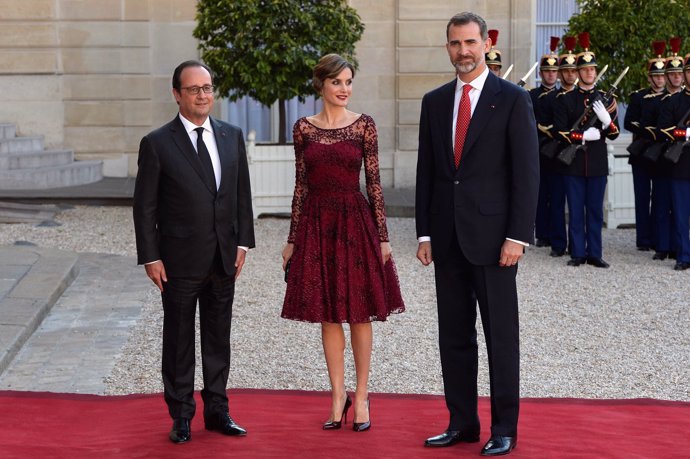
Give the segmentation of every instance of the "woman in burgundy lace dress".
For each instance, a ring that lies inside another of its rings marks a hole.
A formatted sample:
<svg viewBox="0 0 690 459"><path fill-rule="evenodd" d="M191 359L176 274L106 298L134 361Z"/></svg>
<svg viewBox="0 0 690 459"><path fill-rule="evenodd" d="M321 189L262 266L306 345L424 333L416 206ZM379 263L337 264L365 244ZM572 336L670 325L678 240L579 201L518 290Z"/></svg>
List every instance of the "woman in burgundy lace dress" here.
<svg viewBox="0 0 690 459"><path fill-rule="evenodd" d="M323 99L323 110L315 116L302 118L296 122L293 134L296 158L296 183L292 206L292 218L288 242L283 251L284 270L288 266L286 295L281 316L288 319L322 324L322 340L332 391L331 414L323 429L337 429L347 422L347 411L353 403L346 391L344 376L345 337L342 324L349 323L356 374L353 430L362 432L370 427L368 392L368 381L373 337L371 320L385 320L390 314L405 311L387 232L383 198L379 175L377 131L373 119L367 115L354 113L346 109L352 89L353 66L338 55L330 54L323 57L314 69L313 84ZM368 203L360 191L359 176L364 162Z"/></svg>

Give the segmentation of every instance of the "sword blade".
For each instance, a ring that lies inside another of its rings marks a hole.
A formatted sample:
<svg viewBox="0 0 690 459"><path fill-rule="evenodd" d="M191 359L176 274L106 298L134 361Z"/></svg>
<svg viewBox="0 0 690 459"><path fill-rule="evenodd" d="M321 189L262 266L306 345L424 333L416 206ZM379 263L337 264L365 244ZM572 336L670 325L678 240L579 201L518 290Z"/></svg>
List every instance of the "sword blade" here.
<svg viewBox="0 0 690 459"><path fill-rule="evenodd" d="M509 74L510 74L513 69L513 64L511 64L504 74L502 78L505 80Z"/></svg>
<svg viewBox="0 0 690 459"><path fill-rule="evenodd" d="M605 73L607 72L608 68L608 64L606 64L601 71L602 72L599 72L595 80L594 84L596 85Z"/></svg>
<svg viewBox="0 0 690 459"><path fill-rule="evenodd" d="M534 64L529 70L520 80L518 84L520 86L524 86L526 83L526 81L529 77L534 71L540 62L538 61L534 63Z"/></svg>
<svg viewBox="0 0 690 459"><path fill-rule="evenodd" d="M612 86L615 88L617 88L619 84L628 72L629 70L629 66L626 66L626 67L613 84Z"/></svg>

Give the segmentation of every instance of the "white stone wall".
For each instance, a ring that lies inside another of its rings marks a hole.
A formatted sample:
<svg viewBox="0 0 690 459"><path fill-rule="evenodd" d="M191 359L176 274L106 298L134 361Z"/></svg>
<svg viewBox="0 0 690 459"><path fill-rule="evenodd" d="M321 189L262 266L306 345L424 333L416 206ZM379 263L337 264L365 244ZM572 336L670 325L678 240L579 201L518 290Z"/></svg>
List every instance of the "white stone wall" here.
<svg viewBox="0 0 690 459"><path fill-rule="evenodd" d="M177 110L171 94L171 72L180 61L198 57L197 42L191 35L195 25L196 0L2 0L0 7L0 106L0 121L17 123L20 135L45 135L46 146L74 149L77 159L97 158L110 161L111 170L126 163L129 176L136 174L136 154L141 136L172 118ZM535 0L425 0L347 0L361 16L367 28L357 50L360 67L356 77L351 109L371 114L378 125L382 181L384 186L406 187L414 185L419 109L422 94L454 77L444 48L446 20L459 11L472 10L483 16L491 28L500 29L499 45L506 65L516 64L511 78L514 82L533 64L528 60L533 46Z"/></svg>

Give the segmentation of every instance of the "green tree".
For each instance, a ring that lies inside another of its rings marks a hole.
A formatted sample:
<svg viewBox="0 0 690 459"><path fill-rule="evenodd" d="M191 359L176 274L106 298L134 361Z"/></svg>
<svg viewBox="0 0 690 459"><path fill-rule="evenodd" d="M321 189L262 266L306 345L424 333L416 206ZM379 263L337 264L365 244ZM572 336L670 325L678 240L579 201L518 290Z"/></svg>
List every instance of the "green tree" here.
<svg viewBox="0 0 690 459"><path fill-rule="evenodd" d="M355 64L355 44L361 37L364 27L357 13L342 0L199 0L197 6L197 25L193 34L200 42L201 58L214 72L218 94L233 101L244 96L249 96L267 106L279 101L279 143L286 144L286 124L285 101L296 97L303 102L306 96L316 94L311 85L312 69L323 54L338 53Z"/></svg>
<svg viewBox="0 0 690 459"><path fill-rule="evenodd" d="M575 35L588 30L591 40L591 49L595 54L600 68L607 63L609 68L603 80L611 84L627 65L631 68L620 85L619 93L626 102L630 93L647 85L647 60L653 57L651 43L655 40L668 40L673 36L679 36L684 40L679 55L685 55L681 52L690 48L690 0L578 0L581 11L570 18L568 35Z"/></svg>

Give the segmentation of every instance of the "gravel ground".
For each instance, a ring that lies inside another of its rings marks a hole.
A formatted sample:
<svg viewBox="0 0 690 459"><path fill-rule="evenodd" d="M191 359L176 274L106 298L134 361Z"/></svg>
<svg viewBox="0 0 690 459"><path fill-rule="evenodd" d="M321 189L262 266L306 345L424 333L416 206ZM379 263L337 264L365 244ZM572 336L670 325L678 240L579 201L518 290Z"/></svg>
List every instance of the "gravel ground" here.
<svg viewBox="0 0 690 459"><path fill-rule="evenodd" d="M519 269L522 377L521 392L523 397L650 398L690 401L690 271L673 272L673 261L651 261L651 253L634 250L634 230L604 230L604 258L613 265L607 270L586 266L575 268L566 266L566 258L549 258L548 249L530 248ZM320 343L319 325L288 321L279 317L284 291L280 255L290 221L278 219L256 220L257 249L251 251L237 286L233 315L231 387L283 389L328 390L328 380ZM414 220L392 218L388 222L407 311L374 326L374 346L370 391L442 394L442 384L438 354L433 268L424 268L415 258ZM17 239L71 251L136 255L130 207L79 207L61 212L56 219L62 226L0 225L0 244L13 244ZM147 304L113 370L106 378L109 394L161 392L160 363L162 313L158 291L152 286ZM483 340L480 344L480 393L486 395L489 389ZM347 387L353 390L354 372L351 354L348 349ZM198 368L197 387L202 387Z"/></svg>

